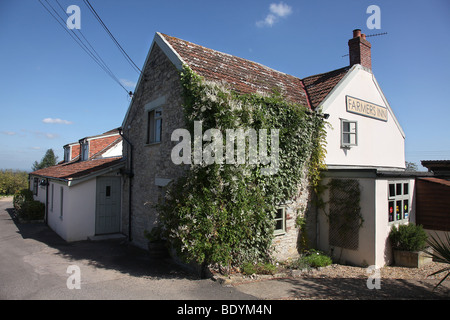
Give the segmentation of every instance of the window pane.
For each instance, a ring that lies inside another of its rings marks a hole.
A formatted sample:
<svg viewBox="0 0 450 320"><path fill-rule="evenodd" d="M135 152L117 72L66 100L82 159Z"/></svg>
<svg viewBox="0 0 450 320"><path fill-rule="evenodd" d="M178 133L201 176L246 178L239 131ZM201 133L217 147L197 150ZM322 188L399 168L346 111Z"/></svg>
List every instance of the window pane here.
<svg viewBox="0 0 450 320"><path fill-rule="evenodd" d="M106 186L106 197L109 197L111 194L111 186Z"/></svg>
<svg viewBox="0 0 450 320"><path fill-rule="evenodd" d="M350 124L349 122L349 132L354 133L356 133L356 124L355 122L351 122Z"/></svg>
<svg viewBox="0 0 450 320"><path fill-rule="evenodd" d="M356 145L356 135L354 134L349 134L350 138L350 144Z"/></svg>
<svg viewBox="0 0 450 320"><path fill-rule="evenodd" d="M147 139L147 143L155 142L154 141L154 111L150 111L148 114L148 128Z"/></svg>
<svg viewBox="0 0 450 320"><path fill-rule="evenodd" d="M276 210L275 217L275 231L284 231L284 208L279 208Z"/></svg>
<svg viewBox="0 0 450 320"><path fill-rule="evenodd" d="M160 142L161 140L161 135L162 123L162 119L157 119L155 123L155 142Z"/></svg>
<svg viewBox="0 0 450 320"><path fill-rule="evenodd" d="M401 200L397 200L396 203L396 220L401 220L402 218L402 202Z"/></svg>
<svg viewBox="0 0 450 320"><path fill-rule="evenodd" d="M343 131L344 133L349 132L350 132L350 123L348 122L343 122Z"/></svg>
<svg viewBox="0 0 450 320"><path fill-rule="evenodd" d="M275 216L275 219L282 219L283 214L283 210L284 209L281 208L277 209Z"/></svg>
<svg viewBox="0 0 450 320"><path fill-rule="evenodd" d="M408 216L409 210L409 200L404 199L406 200L403 201L404 217L405 218L409 217Z"/></svg>
<svg viewBox="0 0 450 320"><path fill-rule="evenodd" d="M404 183L403 186L403 194L406 195L409 193L409 185L408 183Z"/></svg>
<svg viewBox="0 0 450 320"><path fill-rule="evenodd" d="M276 220L276 223L275 230L283 230L282 221L283 220Z"/></svg>
<svg viewBox="0 0 450 320"><path fill-rule="evenodd" d="M402 195L402 185L403 184L400 183L396 184L396 195Z"/></svg>
<svg viewBox="0 0 450 320"><path fill-rule="evenodd" d="M346 133L344 134L343 135L343 143L346 144L350 144L350 134Z"/></svg>
<svg viewBox="0 0 450 320"><path fill-rule="evenodd" d="M395 221L394 220L394 201L389 201L389 209L388 213L389 217L389 222Z"/></svg>
<svg viewBox="0 0 450 320"><path fill-rule="evenodd" d="M395 184L389 184L389 197L395 197Z"/></svg>

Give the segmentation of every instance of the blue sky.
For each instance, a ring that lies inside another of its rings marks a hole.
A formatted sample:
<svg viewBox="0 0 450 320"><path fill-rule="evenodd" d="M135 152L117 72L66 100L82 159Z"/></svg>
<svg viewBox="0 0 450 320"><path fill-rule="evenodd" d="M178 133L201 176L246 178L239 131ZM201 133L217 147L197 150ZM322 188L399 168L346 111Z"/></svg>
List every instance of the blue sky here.
<svg viewBox="0 0 450 320"><path fill-rule="evenodd" d="M161 32L217 50L248 59L300 78L336 69L348 65L348 40L356 27L368 34L387 32L387 35L371 37L373 72L406 134L406 160L418 163L422 160L450 159L450 104L447 95L450 83L450 0L413 1L294 1L230 0L226 1L184 0L145 1L89 0L114 36L141 69L155 32ZM43 7L38 0L0 0L0 168L29 170L33 162L41 159L47 149L53 148L61 159L63 155L63 145L87 136L98 134L120 126L129 104L127 92L102 70L74 41ZM73 4L80 7L81 31L127 90L132 90L139 77L86 6L82 0L58 0L63 9ZM381 29L368 30L366 22L370 15L366 11L369 5L377 5L381 10ZM61 16L66 17L55 0L40 0L48 7L50 3Z"/></svg>

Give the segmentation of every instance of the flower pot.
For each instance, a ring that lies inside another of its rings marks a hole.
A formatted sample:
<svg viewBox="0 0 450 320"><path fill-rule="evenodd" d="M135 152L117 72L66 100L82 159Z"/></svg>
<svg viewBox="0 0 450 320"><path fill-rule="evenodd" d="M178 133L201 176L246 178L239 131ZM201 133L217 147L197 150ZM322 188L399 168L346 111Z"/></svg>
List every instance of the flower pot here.
<svg viewBox="0 0 450 320"><path fill-rule="evenodd" d="M432 258L426 253L427 249L420 251L405 251L393 249L394 257L394 264L397 266L413 268L419 268L431 262L432 262Z"/></svg>
<svg viewBox="0 0 450 320"><path fill-rule="evenodd" d="M150 258L155 259L161 259L168 258L169 256L168 250L165 241L158 241L154 242L148 242L148 250Z"/></svg>

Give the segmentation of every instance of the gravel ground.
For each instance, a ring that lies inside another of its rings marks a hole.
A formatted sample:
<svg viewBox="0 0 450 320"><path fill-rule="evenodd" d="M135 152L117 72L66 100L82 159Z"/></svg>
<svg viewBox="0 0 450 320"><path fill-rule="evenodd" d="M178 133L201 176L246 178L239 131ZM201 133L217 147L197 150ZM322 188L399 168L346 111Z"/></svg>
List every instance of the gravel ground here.
<svg viewBox="0 0 450 320"><path fill-rule="evenodd" d="M254 281L288 278L313 279L367 279L374 272L369 272L367 268L335 264L323 268L304 270L295 270L281 269L272 275L259 275L261 274L246 275L236 272L229 275L222 275L213 272L215 279L226 285L237 285ZM436 283L446 275L446 272L431 276L430 275L448 266L447 264L432 262L420 268L411 268L392 266L385 266L380 269L380 275L381 279L425 280L435 280ZM450 285L450 276L443 282Z"/></svg>
<svg viewBox="0 0 450 320"><path fill-rule="evenodd" d="M440 287L433 291L435 286L446 273L442 273L431 277L429 275L449 265L433 262L421 268L407 268L392 266L387 266L380 269L380 287L375 290L367 285L369 276L374 274L368 272L367 268L349 266L334 264L323 268L308 270L279 270L275 275L255 275L247 276L236 272L227 276L215 275L216 280L225 286L234 287L244 293L258 297L260 299L305 300L421 300L450 299L450 277L442 283Z"/></svg>
<svg viewBox="0 0 450 320"><path fill-rule="evenodd" d="M380 269L380 275L382 279L399 279L422 280L442 279L446 273L442 273L432 276L429 275L448 266L447 264L433 262L420 268L411 268L392 266L386 266ZM305 272L300 275L301 277L322 278L367 278L370 273L368 273L367 268L347 266L343 265L334 264L327 267L322 268ZM444 281L450 281L450 277L449 279Z"/></svg>

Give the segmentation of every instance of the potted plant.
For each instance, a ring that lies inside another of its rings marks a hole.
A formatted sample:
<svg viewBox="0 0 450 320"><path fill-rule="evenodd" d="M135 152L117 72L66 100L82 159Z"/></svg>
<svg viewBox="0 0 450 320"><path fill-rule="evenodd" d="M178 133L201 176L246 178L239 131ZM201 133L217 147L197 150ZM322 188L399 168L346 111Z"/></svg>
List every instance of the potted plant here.
<svg viewBox="0 0 450 320"><path fill-rule="evenodd" d="M399 266L408 267L419 268L433 261L427 253L427 235L421 225L409 224L405 225L393 226L390 232L389 237L393 250L395 265Z"/></svg>
<svg viewBox="0 0 450 320"><path fill-rule="evenodd" d="M169 256L167 247L166 242L162 237L162 231L161 226L156 226L152 228L150 232L146 230L145 229L144 234L148 241L148 248L149 254L151 258L166 258Z"/></svg>

